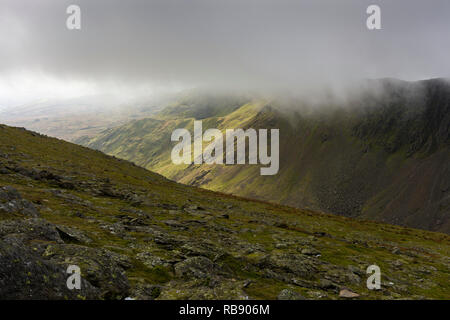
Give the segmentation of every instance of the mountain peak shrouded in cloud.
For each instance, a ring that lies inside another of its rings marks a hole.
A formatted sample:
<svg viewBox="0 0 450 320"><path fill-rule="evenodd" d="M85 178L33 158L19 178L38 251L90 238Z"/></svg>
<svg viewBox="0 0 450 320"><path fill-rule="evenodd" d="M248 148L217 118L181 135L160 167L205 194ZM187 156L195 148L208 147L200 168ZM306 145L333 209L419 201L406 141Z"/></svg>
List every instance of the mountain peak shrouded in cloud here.
<svg viewBox="0 0 450 320"><path fill-rule="evenodd" d="M348 300L449 299L450 287L448 280L450 241L450 84L449 0L250 0L0 0L0 299L179 300L169 312L177 316L271 315L278 312L267 300ZM195 306L182 300L222 299L225 305ZM228 304L228 300L250 300L246 303Z"/></svg>
<svg viewBox="0 0 450 320"><path fill-rule="evenodd" d="M59 82L69 91L75 91L79 94L92 94L96 91L113 91L117 86L130 88L181 87L204 86L269 90L288 89L295 91L307 90L322 85L340 86L344 83L364 78L394 77L411 80L450 75L441 73L450 69L448 33L450 25L450 1L439 0L428 3L421 1L369 1L365 0L333 1L250 0L238 1L175 0L129 1L107 0L95 1L79 0L75 2L81 9L81 30L66 29L67 7L75 1L45 0L37 2L29 0L2 0L0 14L0 75L0 95L13 95L18 91L23 97L40 98L55 89L47 83ZM382 30L369 31L366 26L367 7L374 3L381 7ZM32 83L35 90L23 88L20 79L38 79ZM52 79L46 82L39 78Z"/></svg>

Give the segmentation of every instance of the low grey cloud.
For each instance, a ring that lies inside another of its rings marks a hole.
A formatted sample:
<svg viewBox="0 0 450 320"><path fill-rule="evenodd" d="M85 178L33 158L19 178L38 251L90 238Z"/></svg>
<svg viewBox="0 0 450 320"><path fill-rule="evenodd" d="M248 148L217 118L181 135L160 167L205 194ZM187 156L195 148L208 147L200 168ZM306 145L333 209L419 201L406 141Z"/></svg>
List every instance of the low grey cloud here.
<svg viewBox="0 0 450 320"><path fill-rule="evenodd" d="M448 77L450 72L450 44L448 40L450 28L450 2L446 0L423 1L415 0L341 0L147 0L122 1L118 0L1 0L0 8L0 78L20 74L50 77L59 81L74 81L132 87L147 84L158 86L205 86L251 88L289 88L298 89L319 84L340 84L364 78L393 77L410 80L434 77ZM81 6L82 30L71 31L66 28L66 8L72 3ZM381 6L382 29L371 31L366 28L366 9L371 3Z"/></svg>

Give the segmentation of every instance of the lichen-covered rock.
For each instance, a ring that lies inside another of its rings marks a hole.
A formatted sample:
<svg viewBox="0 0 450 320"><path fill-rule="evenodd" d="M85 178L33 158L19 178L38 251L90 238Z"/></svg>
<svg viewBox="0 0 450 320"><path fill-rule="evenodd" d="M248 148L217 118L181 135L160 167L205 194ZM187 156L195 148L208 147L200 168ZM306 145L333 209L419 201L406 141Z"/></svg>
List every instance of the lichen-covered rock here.
<svg viewBox="0 0 450 320"><path fill-rule="evenodd" d="M192 257L185 260L179 263L174 266L175 274L179 277L204 278L206 278L216 274L219 270L219 267L209 259L205 257L199 256L195 256L197 257Z"/></svg>
<svg viewBox="0 0 450 320"><path fill-rule="evenodd" d="M31 202L27 200L22 198L19 192L14 188L10 186L0 187L0 215L2 212L9 213L17 213L22 215L26 217L39 217L39 213L35 206Z"/></svg>
<svg viewBox="0 0 450 320"><path fill-rule="evenodd" d="M64 242L73 242L77 243L88 244L92 242L92 239L91 239L83 232L73 227L69 227L60 225L57 225L56 228L57 231Z"/></svg>
<svg viewBox="0 0 450 320"><path fill-rule="evenodd" d="M317 274L317 270L316 266L314 262L311 258L305 258L301 255L281 253L283 254L273 254L264 260L263 260L262 264L275 271L279 271L292 274L298 276L305 278L313 278Z"/></svg>
<svg viewBox="0 0 450 320"><path fill-rule="evenodd" d="M243 289L243 282L232 279L224 279L224 281L220 281L215 278L210 279L200 279L188 280L184 279L179 281L172 281L163 287L162 291L158 299L164 300L169 299L208 300L218 299L233 300L245 300L249 298Z"/></svg>
<svg viewBox="0 0 450 320"><path fill-rule="evenodd" d="M125 270L131 266L129 259L125 256L103 249L98 249L72 244L64 244L62 245L56 244L54 245L49 245L43 254L43 258L47 259L63 266L72 265L76 265L80 267L82 276L86 278L92 285L100 289L100 297L107 299L122 299L128 296L130 287L128 280L125 274Z"/></svg>
<svg viewBox="0 0 450 320"><path fill-rule="evenodd" d="M131 290L130 296L132 299L141 300L153 300L159 297L163 288L159 285L156 285L150 284L144 281L138 281Z"/></svg>
<svg viewBox="0 0 450 320"><path fill-rule="evenodd" d="M25 241L34 240L39 240L50 241L59 243L63 243L61 238L54 225L43 219L39 218L32 218L30 219L21 219L1 221L0 224L0 238L4 237L4 236L13 234L18 235Z"/></svg>
<svg viewBox="0 0 450 320"><path fill-rule="evenodd" d="M152 253L147 251L144 251L137 254L136 257L139 260L146 266L150 268L153 268L158 266L167 267L171 267L171 265L172 261L167 260Z"/></svg>
<svg viewBox="0 0 450 320"><path fill-rule="evenodd" d="M194 242L192 241L186 243L180 247L181 253L187 256L204 256L210 259L214 259L216 257L224 254L224 251L220 248L211 243L204 241L198 241Z"/></svg>
<svg viewBox="0 0 450 320"><path fill-rule="evenodd" d="M279 300L306 300L305 297L304 297L298 293L290 289L283 289L279 294L277 298Z"/></svg>
<svg viewBox="0 0 450 320"><path fill-rule="evenodd" d="M14 188L10 186L0 187L0 200L1 202L5 202L13 200L18 200L22 199L22 198L19 192Z"/></svg>
<svg viewBox="0 0 450 320"><path fill-rule="evenodd" d="M317 250L311 247L305 247L307 248L303 248L300 250L301 254L306 255L312 256L316 256L320 255L320 252Z"/></svg>
<svg viewBox="0 0 450 320"><path fill-rule="evenodd" d="M336 284L331 281L327 279L320 279L319 283L318 288L320 288L324 290L332 290L336 291L340 288Z"/></svg>
<svg viewBox="0 0 450 320"><path fill-rule="evenodd" d="M70 276L62 266L50 261L47 261L37 256L33 251L22 245L9 243L0 240L0 299L97 299L100 297L98 289L82 278L80 290L76 289L70 290L67 286L67 278Z"/></svg>

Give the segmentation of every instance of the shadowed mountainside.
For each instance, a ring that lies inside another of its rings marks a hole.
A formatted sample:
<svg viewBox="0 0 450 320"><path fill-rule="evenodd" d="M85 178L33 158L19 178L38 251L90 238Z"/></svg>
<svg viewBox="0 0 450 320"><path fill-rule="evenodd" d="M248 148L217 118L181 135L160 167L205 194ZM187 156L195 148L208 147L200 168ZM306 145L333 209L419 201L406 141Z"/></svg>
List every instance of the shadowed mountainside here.
<svg viewBox="0 0 450 320"><path fill-rule="evenodd" d="M256 99L192 96L181 99L161 112L158 117L130 122L122 126L105 131L95 138L82 138L76 142L134 162L179 182L242 196L272 201L302 208L309 208L352 217L358 217L436 231L450 233L450 86L447 80L437 79L415 82L407 82L393 79L369 80L368 87L374 89L361 92L342 102L332 102L316 107L304 105L296 101L285 101ZM174 144L170 140L171 132L177 128L187 128L193 133L193 119L203 119L203 129L218 128L223 131L228 128L280 128L280 172L274 176L260 176L259 166L187 165L173 165L170 159L170 153Z"/></svg>

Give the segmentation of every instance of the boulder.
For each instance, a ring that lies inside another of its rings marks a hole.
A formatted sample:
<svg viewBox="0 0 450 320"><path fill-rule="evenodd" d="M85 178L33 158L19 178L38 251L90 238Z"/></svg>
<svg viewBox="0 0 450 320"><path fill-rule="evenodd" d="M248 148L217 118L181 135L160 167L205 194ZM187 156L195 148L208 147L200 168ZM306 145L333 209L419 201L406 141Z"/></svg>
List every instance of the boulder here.
<svg viewBox="0 0 450 320"><path fill-rule="evenodd" d="M339 297L346 298L356 298L360 296L359 294L353 292L348 289L341 289L339 293Z"/></svg>
<svg viewBox="0 0 450 320"><path fill-rule="evenodd" d="M76 265L80 267L82 276L86 278L91 284L100 290L100 297L106 299L122 299L129 296L129 292L130 286L124 270L132 266L127 257L110 251L105 249L98 249L72 244L56 244L48 246L43 254L43 258L65 267L69 265Z"/></svg>
<svg viewBox="0 0 450 320"><path fill-rule="evenodd" d="M5 220L0 222L0 238L13 234L19 236L23 241L38 240L49 241L59 243L64 243L54 225L43 219L39 218L32 218L28 219Z"/></svg>
<svg viewBox="0 0 450 320"><path fill-rule="evenodd" d="M94 241L87 236L81 231L73 227L69 227L60 225L56 225L56 229L59 234L61 238L64 242L69 242L87 244L92 243L90 242Z"/></svg>
<svg viewBox="0 0 450 320"><path fill-rule="evenodd" d="M140 281L134 287L131 291L130 297L133 299L138 300L154 300L160 296L162 289L162 287L158 285L155 285Z"/></svg>
<svg viewBox="0 0 450 320"><path fill-rule="evenodd" d="M277 299L280 300L306 300L303 296L296 292L290 289L284 289L278 294Z"/></svg>
<svg viewBox="0 0 450 320"><path fill-rule="evenodd" d="M217 274L218 268L212 261L205 257L199 256L195 256L197 257L192 257L178 263L174 267L176 276L180 277L201 278L207 278L212 275Z"/></svg>
<svg viewBox="0 0 450 320"><path fill-rule="evenodd" d="M279 254L273 254L261 263L268 265L267 266L271 269L275 271L280 271L293 274L293 275L305 278L313 278L316 273L317 275L317 269L314 262L311 258L307 258L301 255L292 254L284 253Z"/></svg>
<svg viewBox="0 0 450 320"><path fill-rule="evenodd" d="M29 299L98 299L100 291L83 278L81 280L81 285L80 289L68 289L67 284L67 279L69 275L64 267L53 262L44 260L26 247L22 245L7 243L0 240L0 297L3 299L12 299L16 300Z"/></svg>
<svg viewBox="0 0 450 320"><path fill-rule="evenodd" d="M17 213L27 217L39 217L39 213L35 206L31 202L27 200L22 198L20 194L15 188L8 186L0 188L0 215L2 212L6 213L15 214Z"/></svg>

